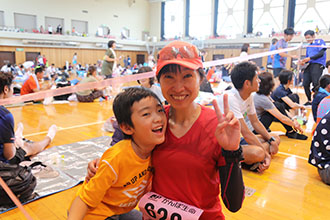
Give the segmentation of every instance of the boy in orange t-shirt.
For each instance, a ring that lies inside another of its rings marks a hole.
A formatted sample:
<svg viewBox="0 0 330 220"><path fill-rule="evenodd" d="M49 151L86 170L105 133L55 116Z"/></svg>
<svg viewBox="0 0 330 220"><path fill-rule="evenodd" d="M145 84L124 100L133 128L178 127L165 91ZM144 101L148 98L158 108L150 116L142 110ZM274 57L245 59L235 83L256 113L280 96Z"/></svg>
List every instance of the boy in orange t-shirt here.
<svg viewBox="0 0 330 220"><path fill-rule="evenodd" d="M166 122L167 122L163 107L157 96L149 90L142 88L130 88L117 95L113 104L113 110L119 125L125 136L125 140L119 142L105 152L101 158L96 175L90 180L83 183L82 187L78 190L77 195L70 208L68 219L119 219L120 215L130 212L137 204L140 198L146 193L152 177L152 169L150 156L152 151L157 144L161 144L165 139ZM139 214L127 219L141 219L143 214Z"/></svg>

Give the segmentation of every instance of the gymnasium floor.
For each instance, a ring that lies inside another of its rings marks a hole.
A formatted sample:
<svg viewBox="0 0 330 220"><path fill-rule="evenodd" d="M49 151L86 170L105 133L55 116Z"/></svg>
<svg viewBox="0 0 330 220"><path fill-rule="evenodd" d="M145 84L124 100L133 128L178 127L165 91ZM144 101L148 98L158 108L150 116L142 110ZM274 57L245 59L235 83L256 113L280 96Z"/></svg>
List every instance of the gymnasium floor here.
<svg viewBox="0 0 330 220"><path fill-rule="evenodd" d="M323 220L330 219L329 207L330 187L321 182L316 169L307 163L310 146L311 138L309 133L309 139L305 141L291 139L281 136L280 152L273 159L270 167L265 173L260 174L247 171L243 171L245 185L257 191L252 196L246 197L241 210L236 213L231 213L223 206L224 213L227 219L286 219ZM107 102L81 103L60 104L45 106L41 104L37 105L28 105L21 107L13 107L8 109L13 113L15 119L15 123L22 122L24 125L24 136L29 139L34 140L41 140L47 132L49 126L55 123L59 129L51 147L80 141L104 135L112 135L101 130L106 119L113 115L112 108L112 101ZM36 201L25 205L26 209L33 218L37 220L66 219L66 215L67 209L78 187L76 187ZM0 220L11 219L25 219L23 215L17 208L4 214L0 215ZM274 131L285 131L278 122L270 128Z"/></svg>

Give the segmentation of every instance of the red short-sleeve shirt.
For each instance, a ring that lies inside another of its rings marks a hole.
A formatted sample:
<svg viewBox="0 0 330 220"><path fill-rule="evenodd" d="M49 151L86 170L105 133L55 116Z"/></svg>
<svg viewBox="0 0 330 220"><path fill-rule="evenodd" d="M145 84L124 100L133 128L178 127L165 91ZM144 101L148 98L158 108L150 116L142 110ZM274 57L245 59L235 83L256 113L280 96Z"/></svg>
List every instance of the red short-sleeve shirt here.
<svg viewBox="0 0 330 220"><path fill-rule="evenodd" d="M29 77L25 82L22 87L21 90L20 94L23 95L31 93L35 92L33 90L37 88L37 85L35 79L34 80L33 76L29 76Z"/></svg>
<svg viewBox="0 0 330 220"><path fill-rule="evenodd" d="M215 137L215 130L218 123L216 114L214 110L201 106L201 113L199 117L188 132L183 137L178 138L173 135L168 126L166 133L166 139L164 143L156 147L152 156L152 160L155 171L152 184L154 192L158 193L170 199L180 201L195 206L204 210L200 219L211 220L220 219L224 219L219 198L219 187L220 181L217 167L225 165L225 160L221 153L221 148ZM169 106L165 108L167 116L169 111Z"/></svg>

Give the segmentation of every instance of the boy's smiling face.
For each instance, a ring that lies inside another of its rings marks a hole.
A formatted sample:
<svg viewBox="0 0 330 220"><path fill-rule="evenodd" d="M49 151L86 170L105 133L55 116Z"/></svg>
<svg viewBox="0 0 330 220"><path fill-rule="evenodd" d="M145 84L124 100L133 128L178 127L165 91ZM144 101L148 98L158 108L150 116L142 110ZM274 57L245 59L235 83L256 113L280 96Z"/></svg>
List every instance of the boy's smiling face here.
<svg viewBox="0 0 330 220"><path fill-rule="evenodd" d="M134 128L130 128L132 133L132 137L135 142L142 148L143 147L148 148L151 152L155 146L155 145L163 143L165 139L165 134L166 126L167 122L165 113L160 103L153 97L149 96L149 97L144 98L137 102L134 102L131 108L132 113L131 118Z"/></svg>

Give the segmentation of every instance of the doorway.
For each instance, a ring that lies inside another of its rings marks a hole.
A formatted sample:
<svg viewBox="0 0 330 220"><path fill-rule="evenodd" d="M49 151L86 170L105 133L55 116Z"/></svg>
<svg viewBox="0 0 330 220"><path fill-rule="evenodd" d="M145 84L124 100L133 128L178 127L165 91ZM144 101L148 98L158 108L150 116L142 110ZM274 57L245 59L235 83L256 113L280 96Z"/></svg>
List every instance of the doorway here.
<svg viewBox="0 0 330 220"><path fill-rule="evenodd" d="M138 65L141 64L143 65L145 62L145 55L143 54L137 54L137 63Z"/></svg>

